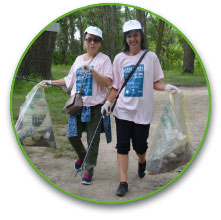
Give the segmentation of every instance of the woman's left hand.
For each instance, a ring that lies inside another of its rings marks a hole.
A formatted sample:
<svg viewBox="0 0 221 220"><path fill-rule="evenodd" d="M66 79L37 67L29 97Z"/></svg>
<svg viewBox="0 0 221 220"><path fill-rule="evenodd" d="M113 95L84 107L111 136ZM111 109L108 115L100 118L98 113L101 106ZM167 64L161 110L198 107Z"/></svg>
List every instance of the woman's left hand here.
<svg viewBox="0 0 221 220"><path fill-rule="evenodd" d="M170 84L168 84L165 86L165 90L169 92L170 91L172 91L173 94L176 93L180 94L178 93L182 92L175 86Z"/></svg>

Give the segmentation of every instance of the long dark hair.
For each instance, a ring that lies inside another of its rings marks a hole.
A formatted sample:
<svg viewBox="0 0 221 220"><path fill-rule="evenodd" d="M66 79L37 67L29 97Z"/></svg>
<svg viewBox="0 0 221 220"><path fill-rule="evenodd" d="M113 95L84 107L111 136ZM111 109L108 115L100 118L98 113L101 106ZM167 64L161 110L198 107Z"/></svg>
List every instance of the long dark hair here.
<svg viewBox="0 0 221 220"><path fill-rule="evenodd" d="M126 38L128 34L132 31L134 30L129 30L131 31L124 32L124 40L123 38L124 51L123 49L124 52L129 51L129 46L126 41ZM143 29L137 29L136 31L140 32L141 36L141 49L144 50L146 49L144 45L144 34L142 30Z"/></svg>

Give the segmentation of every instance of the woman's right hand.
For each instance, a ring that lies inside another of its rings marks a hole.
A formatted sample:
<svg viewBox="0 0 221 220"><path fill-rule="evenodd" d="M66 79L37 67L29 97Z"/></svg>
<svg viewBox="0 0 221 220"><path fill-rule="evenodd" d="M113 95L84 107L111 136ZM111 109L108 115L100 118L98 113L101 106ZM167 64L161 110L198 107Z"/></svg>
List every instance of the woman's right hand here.
<svg viewBox="0 0 221 220"><path fill-rule="evenodd" d="M173 94L176 93L180 94L178 93L182 92L175 86L170 84L168 84L165 86L165 90L169 92L170 91L172 91Z"/></svg>
<svg viewBox="0 0 221 220"><path fill-rule="evenodd" d="M111 112L111 103L108 101L107 100L101 108L101 114L104 115L109 115Z"/></svg>

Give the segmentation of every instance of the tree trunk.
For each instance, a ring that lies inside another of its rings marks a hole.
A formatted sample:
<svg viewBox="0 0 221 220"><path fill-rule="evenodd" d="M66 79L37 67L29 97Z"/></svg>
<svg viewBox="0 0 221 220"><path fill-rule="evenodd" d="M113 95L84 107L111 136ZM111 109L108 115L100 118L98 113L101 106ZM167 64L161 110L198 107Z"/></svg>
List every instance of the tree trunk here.
<svg viewBox="0 0 221 220"><path fill-rule="evenodd" d="M146 24L147 26L146 21L146 17L148 13L146 14L145 12L141 13L144 14L142 16L143 20L143 24L144 38L144 44L145 48L148 48L147 31L147 29Z"/></svg>
<svg viewBox="0 0 221 220"><path fill-rule="evenodd" d="M102 49L102 50L105 54L106 52L106 33L105 29L106 25L104 17L105 17L105 10L104 6L101 6L97 9L99 9L98 12L98 27L100 27L102 31L103 38L102 47L101 45Z"/></svg>
<svg viewBox="0 0 221 220"><path fill-rule="evenodd" d="M194 52L187 42L184 39L184 51L183 66L183 73L185 73L192 74L194 71L194 66L195 54Z"/></svg>
<svg viewBox="0 0 221 220"><path fill-rule="evenodd" d="M112 8L112 26L111 24L112 28L112 43L111 47L113 48L113 51L111 59L113 59L113 58L117 53L117 44L118 40L117 33L117 28L116 13L116 6L113 5Z"/></svg>
<svg viewBox="0 0 221 220"><path fill-rule="evenodd" d="M170 49L170 37L165 41L166 53L166 58L169 59ZM170 34L172 27L168 25L167 24L168 30L168 36L170 36Z"/></svg>
<svg viewBox="0 0 221 220"><path fill-rule="evenodd" d="M70 48L73 55L74 55L76 51L75 48L75 42L74 38L75 28L74 17L72 13L69 17L70 23L70 35L71 41Z"/></svg>
<svg viewBox="0 0 221 220"><path fill-rule="evenodd" d="M129 14L129 10L127 6L125 6L125 20L128 21L130 17Z"/></svg>
<svg viewBox="0 0 221 220"><path fill-rule="evenodd" d="M67 64L67 57L68 41L68 29L69 27L68 22L68 18L66 15L61 21L60 19L61 35L61 60L62 64L68 65Z"/></svg>
<svg viewBox="0 0 221 220"><path fill-rule="evenodd" d="M81 52L83 55L84 49L84 30L83 29L82 18L80 14L79 19L79 23L80 35L80 39L81 43L80 46Z"/></svg>
<svg viewBox="0 0 221 220"><path fill-rule="evenodd" d="M141 24L143 28L143 22L142 15L142 11L138 9L136 9L136 18Z"/></svg>
<svg viewBox="0 0 221 220"><path fill-rule="evenodd" d="M136 9L136 19L140 22L143 29L144 37L144 45L146 49L148 46L147 40L147 36L145 35L147 35L146 22L146 16L145 12L138 9Z"/></svg>
<svg viewBox="0 0 221 220"><path fill-rule="evenodd" d="M165 23L164 21L160 19L159 21L158 32L158 37L157 41L156 54L157 55L159 60L160 60L160 54L162 47L162 42L164 29Z"/></svg>
<svg viewBox="0 0 221 220"><path fill-rule="evenodd" d="M104 7L105 29L103 32L107 34L104 34L104 38L105 52L110 58L112 55L112 51L111 42L112 44L111 40L113 36L112 35L113 33L110 34L110 30L112 30L111 23L111 14L110 7L108 6L102 6Z"/></svg>
<svg viewBox="0 0 221 220"><path fill-rule="evenodd" d="M23 76L27 77L29 76L40 77L46 79L51 79L52 77L51 72L51 68L53 53L55 46L55 44L57 33L55 32L44 31L36 40L29 49L26 54L19 68L18 75L19 76Z"/></svg>

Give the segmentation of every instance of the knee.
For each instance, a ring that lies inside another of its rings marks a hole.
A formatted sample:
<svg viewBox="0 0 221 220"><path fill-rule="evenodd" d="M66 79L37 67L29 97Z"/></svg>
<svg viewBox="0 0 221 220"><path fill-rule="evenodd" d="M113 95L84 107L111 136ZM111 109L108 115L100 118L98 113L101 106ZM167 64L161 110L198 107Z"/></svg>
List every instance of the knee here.
<svg viewBox="0 0 221 220"><path fill-rule="evenodd" d="M72 137L67 137L70 143L73 144L79 144L77 143L81 142L81 140L77 135L76 137L74 136Z"/></svg>
<svg viewBox="0 0 221 220"><path fill-rule="evenodd" d="M129 151L124 150L126 151L118 150L117 149L117 153L123 155L128 155Z"/></svg>
<svg viewBox="0 0 221 220"><path fill-rule="evenodd" d="M67 137L67 139L71 142L75 140L75 137Z"/></svg>
<svg viewBox="0 0 221 220"><path fill-rule="evenodd" d="M137 154L140 155L144 155L146 152L148 147L146 146L142 148L136 148L134 149Z"/></svg>
<svg viewBox="0 0 221 220"><path fill-rule="evenodd" d="M117 145L116 147L118 155L119 154L124 155L128 155L129 151L130 151L130 147L128 148L129 147L124 147Z"/></svg>

